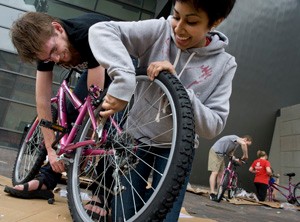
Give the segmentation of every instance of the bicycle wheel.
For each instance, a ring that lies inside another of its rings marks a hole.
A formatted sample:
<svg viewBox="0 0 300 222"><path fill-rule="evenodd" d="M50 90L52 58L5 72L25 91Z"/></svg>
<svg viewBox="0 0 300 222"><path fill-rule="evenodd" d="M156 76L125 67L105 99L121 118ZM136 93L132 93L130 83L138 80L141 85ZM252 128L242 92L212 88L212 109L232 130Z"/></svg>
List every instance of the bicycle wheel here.
<svg viewBox="0 0 300 222"><path fill-rule="evenodd" d="M230 178L229 172L227 169L224 173L222 180L221 179L220 184L219 186L217 195L216 199L219 203L221 201L228 186L229 182L229 176Z"/></svg>
<svg viewBox="0 0 300 222"><path fill-rule="evenodd" d="M300 182L296 184L294 188L293 194L296 202L297 202L298 206L300 205Z"/></svg>
<svg viewBox="0 0 300 222"><path fill-rule="evenodd" d="M32 122L27 128L24 132L20 144L20 148L17 155L12 174L12 181L13 185L22 184L27 182L33 179L38 172L44 161L46 157L46 149L44 148L43 137L41 130L38 124L38 120L36 117Z"/></svg>
<svg viewBox="0 0 300 222"><path fill-rule="evenodd" d="M12 185L22 184L28 182L34 178L38 173L46 158L47 152L44 146L44 140L42 132L37 117L35 117L30 125L27 126L24 130L22 138L20 142L20 146L15 162L12 173ZM53 106L51 107L53 122L57 119L57 109Z"/></svg>
<svg viewBox="0 0 300 222"><path fill-rule="evenodd" d="M194 151L194 122L192 108L189 98L184 88L176 77L168 73L162 73L153 82L149 81L148 77L144 75L137 75L137 84L133 97L124 112L118 114L113 118L118 123L118 127L108 123L101 134L105 131L107 136L105 144L95 137L96 133L91 128L91 122L89 118L82 126L77 141L83 141L91 138L99 142L101 147L107 151L114 151L105 155L89 156L84 154L88 147L77 148L74 158L74 162L69 166L67 187L68 191L68 203L71 214L74 221L93 221L89 212L84 208L91 196L101 196L105 206L109 208L110 220L117 221L163 221L179 192L191 167ZM146 164L146 155L150 159L156 159L156 164L160 161L164 162L162 169L152 164ZM97 162L87 171L81 169L86 168L85 164L87 159L92 157ZM124 213L129 211L128 207L133 207L133 214L126 214L125 220ZM124 196L126 192L132 195L130 199L130 204ZM163 134L168 136L166 140L161 139ZM109 218L105 217L97 219L103 221ZM139 171L142 164L142 171ZM99 113L97 109L95 113Z"/></svg>
<svg viewBox="0 0 300 222"><path fill-rule="evenodd" d="M237 177L234 177L232 178L231 189L228 190L228 198L231 199L235 197L237 189Z"/></svg>

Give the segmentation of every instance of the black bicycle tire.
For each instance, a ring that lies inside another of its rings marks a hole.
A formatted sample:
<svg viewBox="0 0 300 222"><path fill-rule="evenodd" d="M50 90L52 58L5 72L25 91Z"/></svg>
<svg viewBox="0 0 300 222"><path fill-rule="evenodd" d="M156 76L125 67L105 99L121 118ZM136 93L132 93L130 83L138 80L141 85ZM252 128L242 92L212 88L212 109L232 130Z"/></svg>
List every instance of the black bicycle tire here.
<svg viewBox="0 0 300 222"><path fill-rule="evenodd" d="M164 72L158 76L157 80L163 82L169 91L178 109L175 109L177 114L181 118L178 118L178 126L182 127L178 133L178 137L176 139L176 146L169 170L170 175L164 179L160 189L151 203L151 207L146 208L139 216L138 218L127 220L130 221L162 221L173 205L174 200L178 196L187 175L188 174L192 164L194 153L194 121L191 102L190 101L186 91L178 79L172 74ZM85 221L81 216L82 212L78 212L77 206L80 204L76 200L74 193L78 187L75 181L78 180L76 173L73 173L73 169L77 166L75 164L70 164L68 171L68 181L67 185L68 195L68 203L70 212L74 221L78 222ZM78 135L80 135L81 131L80 129ZM161 197L165 196L165 198Z"/></svg>
<svg viewBox="0 0 300 222"><path fill-rule="evenodd" d="M300 182L296 184L293 191L293 195L295 199L296 203L297 201L298 206L300 206Z"/></svg>
<svg viewBox="0 0 300 222"><path fill-rule="evenodd" d="M231 189L228 190L228 199L232 199L235 195L237 190L237 177L233 177L232 180L231 185Z"/></svg>
<svg viewBox="0 0 300 222"><path fill-rule="evenodd" d="M28 133L31 129L33 127L33 123L36 121L37 117L36 116L30 125L30 126L25 134L24 133L20 142L18 154L17 154L12 173L12 184L14 185L23 184L32 180L36 175L39 171L44 162L44 161L46 157L46 150L45 148L41 149L40 150L35 159L34 162L29 165L25 166L22 166L27 168L26 170L19 165L21 164L21 163L25 157L23 156L27 155L25 153L28 148L26 142L25 144L25 140L27 137ZM24 172L25 171L23 170L28 171L24 174L20 172L22 171ZM35 133L32 135L36 135ZM22 178L20 175L22 174ZM44 147L44 145L41 146Z"/></svg>
<svg viewBox="0 0 300 222"><path fill-rule="evenodd" d="M39 172L42 165L43 165L46 158L47 152L45 148L44 144L39 144L39 149L37 153L36 152L37 157L33 160L31 164L26 164L22 167L20 165L25 157L25 153L28 148L26 142L25 144L25 140L27 137L28 133L34 125L34 124L37 120L37 115L32 121L27 130L24 129L24 131L22 137L20 141L19 148L14 165L12 173L12 184L14 185L23 184L32 180ZM51 109L52 117L53 121L56 121L57 117L57 111L55 107L51 105ZM43 138L41 130L39 130L40 135L41 134L40 138ZM21 177L21 169L23 172L22 178ZM36 125L36 127L41 127L38 125ZM35 132L33 135L36 136Z"/></svg>
<svg viewBox="0 0 300 222"><path fill-rule="evenodd" d="M223 180L221 181L219 186L217 195L216 199L219 203L221 201L228 186L229 182L229 172L227 169L224 173Z"/></svg>

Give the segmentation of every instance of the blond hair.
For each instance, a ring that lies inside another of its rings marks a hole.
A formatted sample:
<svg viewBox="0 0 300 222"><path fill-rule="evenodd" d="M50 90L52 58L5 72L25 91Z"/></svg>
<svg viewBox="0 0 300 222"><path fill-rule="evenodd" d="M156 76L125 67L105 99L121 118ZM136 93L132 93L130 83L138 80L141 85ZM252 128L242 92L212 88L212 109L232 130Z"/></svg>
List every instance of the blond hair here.
<svg viewBox="0 0 300 222"><path fill-rule="evenodd" d="M268 155L267 154L265 151L259 150L257 152L257 157L260 158Z"/></svg>

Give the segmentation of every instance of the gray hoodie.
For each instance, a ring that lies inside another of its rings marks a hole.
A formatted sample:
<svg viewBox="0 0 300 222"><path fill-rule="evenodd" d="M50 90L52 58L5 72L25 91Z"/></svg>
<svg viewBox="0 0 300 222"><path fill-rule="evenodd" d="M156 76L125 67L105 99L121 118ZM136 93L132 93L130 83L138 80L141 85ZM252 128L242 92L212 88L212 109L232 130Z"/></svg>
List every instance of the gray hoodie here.
<svg viewBox="0 0 300 222"><path fill-rule="evenodd" d="M229 100L232 89L232 82L237 66L234 57L224 51L224 47L228 45L228 40L225 35L217 31L208 33L211 41L208 46L200 48L192 48L182 51L177 48L174 41L174 34L170 24L172 16L167 19L154 19L135 22L101 22L92 26L89 31L89 42L93 53L96 59L108 72L113 81L108 90L109 94L123 100L129 101L135 85L135 70L130 55L138 58L140 67L148 66L151 62L168 60L174 65L178 77L186 89L192 102L195 117L196 129L196 133L202 137L210 139L218 135L224 129L229 112Z"/></svg>

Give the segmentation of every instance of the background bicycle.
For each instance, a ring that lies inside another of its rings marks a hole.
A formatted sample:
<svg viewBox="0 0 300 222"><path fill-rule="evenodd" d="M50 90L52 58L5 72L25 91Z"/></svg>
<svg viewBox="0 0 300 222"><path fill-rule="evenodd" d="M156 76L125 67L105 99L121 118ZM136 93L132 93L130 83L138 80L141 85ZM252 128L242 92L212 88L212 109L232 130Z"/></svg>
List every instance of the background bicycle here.
<svg viewBox="0 0 300 222"><path fill-rule="evenodd" d="M228 192L228 198L230 199L234 197L237 191L238 185L238 175L236 171L236 167L239 166L240 166L241 163L245 163L244 161L238 162L240 161L239 159L235 159L235 157L231 156L229 156L229 161L222 175L222 176L219 187L218 188L218 192L216 196L216 201L219 202L221 201L224 196L226 189Z"/></svg>
<svg viewBox="0 0 300 222"><path fill-rule="evenodd" d="M293 173L287 173L283 175L288 177L288 184L287 186L281 185L278 183L274 181L270 181L268 189L268 200L270 201L274 201L273 197L273 193L276 191L282 195L289 203L294 204L300 205L300 182L296 183L292 183L292 178L297 174Z"/></svg>
<svg viewBox="0 0 300 222"><path fill-rule="evenodd" d="M71 99L79 110L79 115L71 129L62 124L65 117L60 113L65 104L60 104L61 100L53 99L54 104L59 104L53 116L53 120L59 119L56 123L44 122L47 127L56 130L58 138L55 145L59 145L59 155L69 163L67 176L68 180L67 187L69 208L74 221L102 221L109 218L92 218L85 208L86 203L94 196L101 197L105 205L110 211L111 207L110 203L121 194L123 190L130 189L135 197L133 206L136 213L125 221L143 221L162 220L165 216L179 192L192 160L194 136L194 121L190 102L185 90L177 78L170 74L164 72L153 82L149 81L146 75L137 74L136 88L131 101L124 111L106 120L100 118L101 101L105 93L96 98L97 89L93 88L83 105L77 104L76 97L72 97L72 92L67 90L67 83L63 82L60 92L68 92ZM43 163L45 156L39 120L34 120L22 142L13 173L13 184L23 183L32 179ZM145 170L151 174L148 180L138 174L147 186L146 195L135 188L131 176L139 162L145 162ZM147 164L137 153L141 150L154 158L166 161L166 167L162 169ZM160 148L171 147L170 152L164 156L157 155L155 151L151 150L152 145ZM126 205L122 200L113 203L121 205L120 209L125 209ZM168 135L169 140L161 141L162 135ZM115 213L113 221L120 216Z"/></svg>

